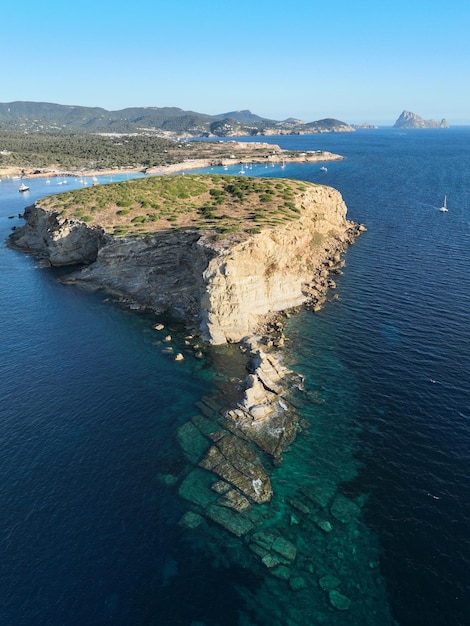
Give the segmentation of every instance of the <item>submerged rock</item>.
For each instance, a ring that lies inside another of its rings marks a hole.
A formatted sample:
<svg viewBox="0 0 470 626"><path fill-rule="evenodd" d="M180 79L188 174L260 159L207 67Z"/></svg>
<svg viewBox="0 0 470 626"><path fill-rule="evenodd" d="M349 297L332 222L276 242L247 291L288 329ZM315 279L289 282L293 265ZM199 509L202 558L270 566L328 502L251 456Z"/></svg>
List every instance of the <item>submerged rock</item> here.
<svg viewBox="0 0 470 626"><path fill-rule="evenodd" d="M177 428L177 439L186 456L191 463L197 464L209 446L209 443L196 426L190 421Z"/></svg>
<svg viewBox="0 0 470 626"><path fill-rule="evenodd" d="M252 541L267 551L270 551L273 544L278 535L268 530L260 530L254 533L252 537Z"/></svg>
<svg viewBox="0 0 470 626"><path fill-rule="evenodd" d="M328 574L324 576L319 580L319 584L322 589L326 591L330 591L337 588L340 584L341 581L336 577L334 575Z"/></svg>
<svg viewBox="0 0 470 626"><path fill-rule="evenodd" d="M261 503L269 501L272 495L272 489L270 481L256 453L242 440L226 431L220 431L209 436L214 442L204 458L198 465L203 468L212 472L241 491L247 498L256 503Z"/></svg>
<svg viewBox="0 0 470 626"><path fill-rule="evenodd" d="M253 530L254 527L252 522L246 517L227 508L215 505L211 505L205 510L205 514L211 519L222 526L231 533L239 537L244 535Z"/></svg>
<svg viewBox="0 0 470 626"><path fill-rule="evenodd" d="M301 489L303 494L314 503L318 505L323 509L326 509L333 498L336 490L336 487L332 484L325 482L320 482L303 486Z"/></svg>
<svg viewBox="0 0 470 626"><path fill-rule="evenodd" d="M284 565L279 565L281 566L276 567L271 570L271 573L276 577L282 580L288 580L291 576L291 571L288 567Z"/></svg>
<svg viewBox="0 0 470 626"><path fill-rule="evenodd" d="M302 501L297 498L288 498L288 503L296 510L304 515L308 515L310 514L310 510L308 506L303 503Z"/></svg>
<svg viewBox="0 0 470 626"><path fill-rule="evenodd" d="M332 606L337 609L342 611L350 609L351 600L337 591L332 589L329 593L329 600Z"/></svg>
<svg viewBox="0 0 470 626"><path fill-rule="evenodd" d="M330 510L332 515L338 520L344 523L348 523L355 519L359 516L360 512L360 508L351 500L347 498L342 494L338 494L335 498Z"/></svg>
<svg viewBox="0 0 470 626"><path fill-rule="evenodd" d="M272 550L280 555L289 561L294 561L296 557L297 550L294 544L288 540L280 536L274 540L274 541L271 547Z"/></svg>
<svg viewBox="0 0 470 626"><path fill-rule="evenodd" d="M304 578L299 576L295 576L290 579L289 584L292 590L295 591L299 591L307 588L307 584Z"/></svg>
<svg viewBox="0 0 470 626"><path fill-rule="evenodd" d="M180 496L187 500L204 508L215 501L218 496L212 491L210 487L212 480L209 474L198 469L196 469L189 474L180 485L178 492Z"/></svg>
<svg viewBox="0 0 470 626"><path fill-rule="evenodd" d="M276 567L284 563L283 562L278 556L273 555L273 554L268 552L268 553L263 556L261 560L264 565L268 568L270 569L274 567Z"/></svg>
<svg viewBox="0 0 470 626"><path fill-rule="evenodd" d="M196 513L191 511L187 511L182 517L178 523L181 526L192 529L198 527L204 522L204 518L200 515Z"/></svg>
<svg viewBox="0 0 470 626"><path fill-rule="evenodd" d="M333 529L333 527L331 523L327 520L318 520L316 522L319 528L325 532L326 533L330 533Z"/></svg>

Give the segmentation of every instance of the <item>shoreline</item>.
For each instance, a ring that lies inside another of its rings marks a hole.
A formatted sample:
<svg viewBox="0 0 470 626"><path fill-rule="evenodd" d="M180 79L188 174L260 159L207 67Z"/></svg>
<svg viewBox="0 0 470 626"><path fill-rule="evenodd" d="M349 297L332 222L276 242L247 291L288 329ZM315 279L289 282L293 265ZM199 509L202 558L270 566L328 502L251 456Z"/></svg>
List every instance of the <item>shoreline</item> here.
<svg viewBox="0 0 470 626"><path fill-rule="evenodd" d="M344 156L337 154L323 151L305 152L296 152L285 150L279 150L263 156L247 155L245 159L241 154L228 158L219 158L215 155L211 157L203 158L184 159L176 163L149 167L102 169L94 169L90 170L78 169L28 168L14 167L0 168L0 179L11 178L30 179L48 177L52 178L61 177L85 177L128 174L165 175L178 173L188 170L203 169L209 167L224 167L253 164L268 164L273 165L281 163L285 165L292 163L316 163L343 160Z"/></svg>
<svg viewBox="0 0 470 626"><path fill-rule="evenodd" d="M304 392L303 375L285 365L283 321L301 309L319 310L326 301L328 290L336 288L330 274L342 272L343 255L362 229L351 222L345 222L349 227L342 236L327 245L325 254L319 256L317 271L309 270L309 279L304 288L306 299L301 305L292 305L276 312L272 310L261 316L256 330L236 342L245 359L245 376L233 384L235 399L224 406L217 405L217 399L206 396L196 403L198 413L191 416L176 429L176 439L187 462L178 471L160 475L160 479L166 486L173 486L185 505L177 525L190 531L198 527L213 533L213 524L239 544L244 556L254 559L252 563L274 583L278 580L299 597L309 597L311 590L319 588L331 609L348 610L355 597L354 590L345 577L341 594L334 589L342 582L339 578L331 583L333 568L324 567L319 571L310 566L310 562L318 561L318 549L301 547L300 532L315 533L324 543L331 532L334 542L339 533L347 539L351 533L342 531L342 526L352 530L360 509L358 505L341 494L338 489L321 483L290 489L281 509L286 512L280 518L279 509L283 495L273 474L283 461L283 453L296 439L298 434L308 429L295 400L297 392ZM161 351L177 361L185 359L182 353L169 352L171 337L163 324L156 323L154 327L161 339ZM137 311L148 310L128 293L124 304ZM71 237L62 223L56 225L65 237ZM228 259L223 255L224 275L232 275L227 269ZM204 338L194 337L196 344L191 348L200 350L199 342ZM201 167L201 160L191 160L195 167ZM299 526L298 536L293 529L294 524ZM220 389L216 395L227 399ZM281 241L277 233L278 254ZM156 322L161 319L155 309ZM193 337L186 336L185 341L191 342ZM332 200L331 212L337 207ZM181 163L169 167L181 168ZM193 352L197 360L199 352Z"/></svg>
<svg viewBox="0 0 470 626"><path fill-rule="evenodd" d="M287 153L276 153L263 158L261 157L253 157L244 159L240 158L218 158L196 159L188 159L178 163L147 168L144 173L149 174L170 174L180 172L184 170L200 169L210 167L227 167L237 165L260 164L276 164L326 162L331 161L344 160L344 156L328 152L306 153L293 154L288 151L284 151Z"/></svg>

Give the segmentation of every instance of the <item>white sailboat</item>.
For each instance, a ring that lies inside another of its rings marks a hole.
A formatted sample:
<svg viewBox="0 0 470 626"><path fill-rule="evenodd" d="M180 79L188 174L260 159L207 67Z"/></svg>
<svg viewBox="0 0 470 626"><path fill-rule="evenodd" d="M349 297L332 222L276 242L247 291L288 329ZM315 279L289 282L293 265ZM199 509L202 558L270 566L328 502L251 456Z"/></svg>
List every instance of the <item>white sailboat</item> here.
<svg viewBox="0 0 470 626"><path fill-rule="evenodd" d="M442 212L448 212L447 204L446 200L446 196L444 196L444 201L443 205L439 210Z"/></svg>
<svg viewBox="0 0 470 626"><path fill-rule="evenodd" d="M29 187L22 183L19 188L18 191L21 192L25 192L29 190Z"/></svg>

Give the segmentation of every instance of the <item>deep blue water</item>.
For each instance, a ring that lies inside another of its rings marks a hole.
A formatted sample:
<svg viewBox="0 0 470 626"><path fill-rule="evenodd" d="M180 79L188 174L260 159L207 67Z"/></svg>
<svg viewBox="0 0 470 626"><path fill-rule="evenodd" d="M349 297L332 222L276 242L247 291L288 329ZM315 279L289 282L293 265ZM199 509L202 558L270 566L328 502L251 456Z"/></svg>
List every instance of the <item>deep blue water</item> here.
<svg viewBox="0 0 470 626"><path fill-rule="evenodd" d="M347 553L351 537L332 539L323 553L301 526L286 530L309 555L325 558L357 583L357 598L350 612L334 612L312 586L309 604L246 561L242 545L213 526L201 533L184 531L177 523L187 506L163 477L184 471L185 462L175 439L176 428L196 412L194 403L219 388L230 355L220 351L202 362L189 358L178 364L163 355L150 318L123 310L102 297L60 285L56 271L39 268L33 259L3 246L0 250L0 292L1 484L0 624L102 624L239 626L276 624L385 624L389 613L402 626L460 626L469 623L470 607L470 348L468 259L470 248L470 128L397 132L387 129L338 134L266 139L292 149L325 149L345 155L347 159L327 164L327 173L316 164L250 169L247 174L291 177L332 185L342 192L352 218L369 228L348 251L343 275L336 278L339 300L328 303L319 314L303 313L289 319L286 359L306 377L307 397L298 404L311 429L299 436L272 479L279 499L272 509L282 516L282 498L297 484L320 479L365 502L352 556ZM18 180L0 182L0 235L4 241L26 203L55 190L43 181L31 181L28 199L17 192ZM446 194L449 213L438 212Z"/></svg>

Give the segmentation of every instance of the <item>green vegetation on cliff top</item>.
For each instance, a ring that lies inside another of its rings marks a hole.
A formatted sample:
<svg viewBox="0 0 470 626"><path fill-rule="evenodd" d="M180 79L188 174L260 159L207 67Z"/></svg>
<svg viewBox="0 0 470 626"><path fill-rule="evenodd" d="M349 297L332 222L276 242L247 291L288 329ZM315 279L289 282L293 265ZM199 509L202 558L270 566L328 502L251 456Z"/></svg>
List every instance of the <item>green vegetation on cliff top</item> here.
<svg viewBox="0 0 470 626"><path fill-rule="evenodd" d="M68 218L75 218L101 226L106 232L115 236L146 235L158 231L172 229L196 229L207 230L225 236L231 233L256 233L263 227L274 227L279 224L299 218L302 207L302 195L313 184L287 179L268 179L226 175L194 174L142 178L76 190L42 199L38 203L43 209L56 211Z"/></svg>

